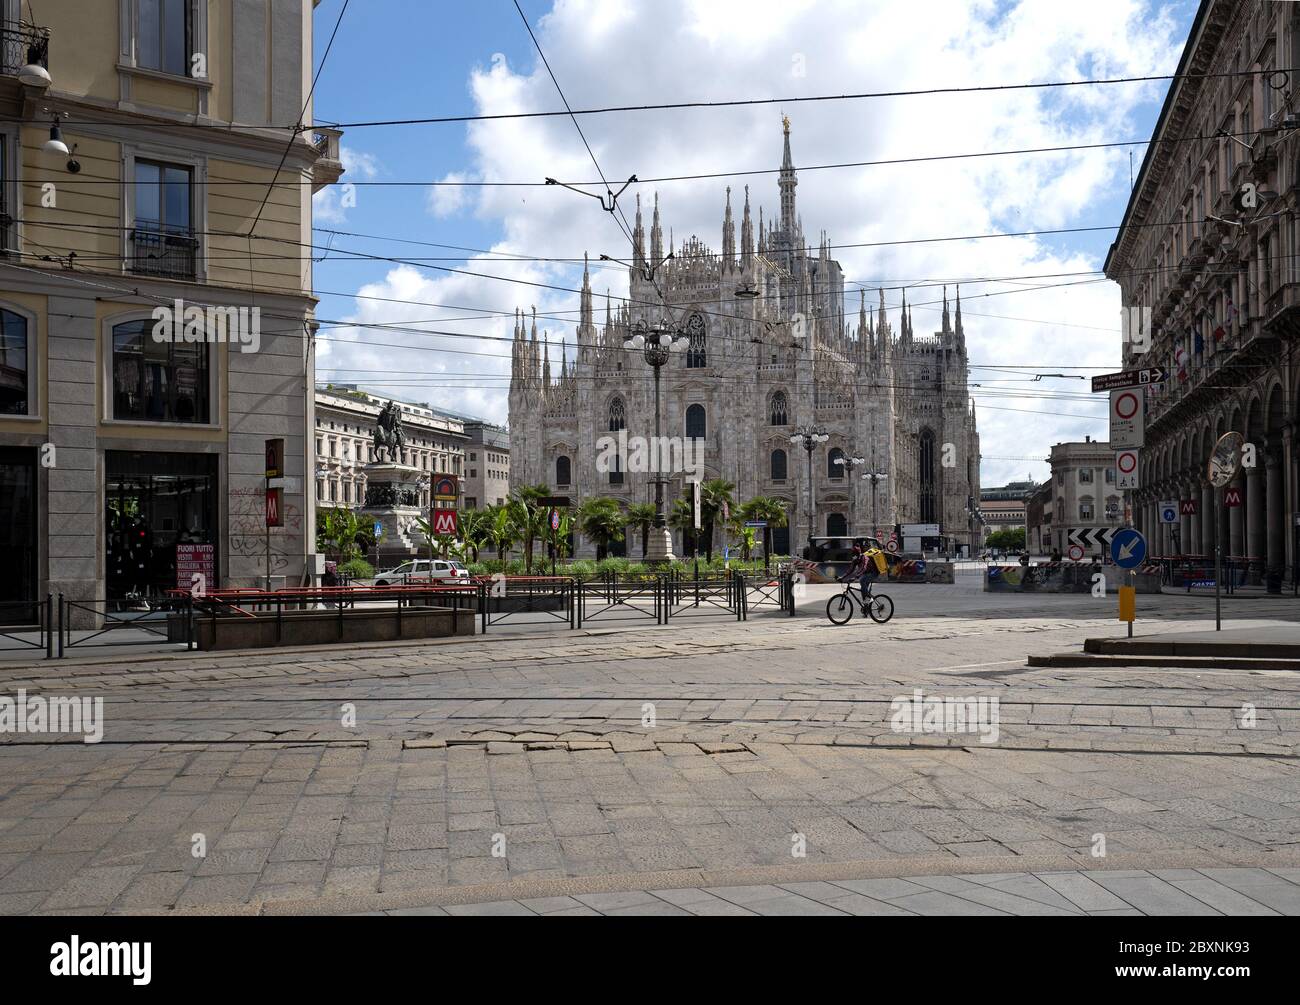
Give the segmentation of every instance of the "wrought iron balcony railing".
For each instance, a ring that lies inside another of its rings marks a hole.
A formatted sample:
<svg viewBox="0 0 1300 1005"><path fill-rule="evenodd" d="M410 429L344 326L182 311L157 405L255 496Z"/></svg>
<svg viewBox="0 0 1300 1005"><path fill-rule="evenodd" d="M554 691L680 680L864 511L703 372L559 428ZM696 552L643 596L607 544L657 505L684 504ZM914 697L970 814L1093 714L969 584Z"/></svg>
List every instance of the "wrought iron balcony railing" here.
<svg viewBox="0 0 1300 1005"><path fill-rule="evenodd" d="M16 75L21 68L29 64L36 64L48 69L49 29L24 22L23 21L0 21L0 73L11 76Z"/></svg>
<svg viewBox="0 0 1300 1005"><path fill-rule="evenodd" d="M167 228L156 224L137 224L130 236L129 267L134 273L173 278L194 278L196 274L196 265L199 243L191 231Z"/></svg>

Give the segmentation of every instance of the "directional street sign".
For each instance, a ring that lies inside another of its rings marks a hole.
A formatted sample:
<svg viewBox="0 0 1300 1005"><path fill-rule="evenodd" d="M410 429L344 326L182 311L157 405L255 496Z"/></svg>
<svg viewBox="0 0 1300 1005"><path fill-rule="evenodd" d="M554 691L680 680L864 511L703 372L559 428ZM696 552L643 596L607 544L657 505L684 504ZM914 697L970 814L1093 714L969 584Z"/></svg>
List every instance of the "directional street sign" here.
<svg viewBox="0 0 1300 1005"><path fill-rule="evenodd" d="M1116 531L1111 541L1111 555L1113 562L1124 569L1132 569L1142 564L1146 557L1147 547L1145 539L1140 532L1132 528L1123 528Z"/></svg>
<svg viewBox="0 0 1300 1005"><path fill-rule="evenodd" d="M1140 480L1138 464L1138 450L1122 450L1116 453L1117 488L1121 490L1135 490L1140 488Z"/></svg>
<svg viewBox="0 0 1300 1005"><path fill-rule="evenodd" d="M1131 387L1164 382L1169 375L1164 368L1153 367L1149 368L1098 375L1092 378L1091 387L1092 392L1096 393Z"/></svg>
<svg viewBox="0 0 1300 1005"><path fill-rule="evenodd" d="M1162 524L1173 524L1178 522L1178 501L1163 501L1159 503L1159 522Z"/></svg>
<svg viewBox="0 0 1300 1005"><path fill-rule="evenodd" d="M1078 545L1088 550L1095 551L1108 548L1117 529L1113 527L1096 527L1092 528L1067 528L1067 545Z"/></svg>
<svg viewBox="0 0 1300 1005"><path fill-rule="evenodd" d="M1139 448L1144 445L1144 418L1142 397L1138 391L1128 389L1112 391L1110 395L1109 417L1110 421L1109 436L1109 445L1116 449Z"/></svg>

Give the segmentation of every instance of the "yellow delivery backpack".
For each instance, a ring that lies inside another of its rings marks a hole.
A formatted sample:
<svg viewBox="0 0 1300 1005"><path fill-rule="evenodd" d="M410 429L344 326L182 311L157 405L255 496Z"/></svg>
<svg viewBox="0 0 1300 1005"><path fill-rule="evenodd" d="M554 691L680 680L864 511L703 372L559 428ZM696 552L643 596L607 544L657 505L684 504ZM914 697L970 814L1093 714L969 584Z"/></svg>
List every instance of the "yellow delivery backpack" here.
<svg viewBox="0 0 1300 1005"><path fill-rule="evenodd" d="M887 559L884 552L876 548L869 548L866 554L867 560L873 563L878 574L883 575L887 572Z"/></svg>

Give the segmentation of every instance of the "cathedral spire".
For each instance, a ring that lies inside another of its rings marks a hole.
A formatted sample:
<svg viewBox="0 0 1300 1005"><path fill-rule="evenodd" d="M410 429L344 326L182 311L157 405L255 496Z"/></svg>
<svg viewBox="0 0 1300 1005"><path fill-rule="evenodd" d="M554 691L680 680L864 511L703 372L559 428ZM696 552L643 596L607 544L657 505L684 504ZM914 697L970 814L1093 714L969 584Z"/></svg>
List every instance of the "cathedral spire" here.
<svg viewBox="0 0 1300 1005"><path fill-rule="evenodd" d="M551 385L551 373L549 357L549 338L547 334L543 335L543 357L542 378L543 388L549 389Z"/></svg>
<svg viewBox="0 0 1300 1005"><path fill-rule="evenodd" d="M795 191L798 182L792 159L790 143L790 122L789 117L782 115L784 139L783 159L779 177L781 213L781 227L789 236L795 230L797 223Z"/></svg>
<svg viewBox="0 0 1300 1005"><path fill-rule="evenodd" d="M662 234L658 195L656 191L654 199L651 234L651 256L652 264L657 266L663 257L662 242Z"/></svg>
<svg viewBox="0 0 1300 1005"><path fill-rule="evenodd" d="M593 318L592 292L590 285L589 265L587 253L584 251L584 270L580 301L580 315L579 338L580 343L592 330Z"/></svg>
<svg viewBox="0 0 1300 1005"><path fill-rule="evenodd" d="M951 331L949 309L947 294L946 289L946 284L943 288L942 328L942 332L946 334Z"/></svg>
<svg viewBox="0 0 1300 1005"><path fill-rule="evenodd" d="M730 199L731 188L727 185L726 192L726 202L723 225L722 246L722 257L724 270L735 269L735 231Z"/></svg>
<svg viewBox="0 0 1300 1005"><path fill-rule="evenodd" d="M636 194L636 211L633 237L634 265L638 267L645 266L645 246L640 193Z"/></svg>
<svg viewBox="0 0 1300 1005"><path fill-rule="evenodd" d="M759 235L758 250L760 254L766 253L766 235L763 217L763 210L760 204L759 211Z"/></svg>
<svg viewBox="0 0 1300 1005"><path fill-rule="evenodd" d="M742 268L747 268L754 251L754 236L750 210L748 185L745 185L745 198L741 229L741 244Z"/></svg>

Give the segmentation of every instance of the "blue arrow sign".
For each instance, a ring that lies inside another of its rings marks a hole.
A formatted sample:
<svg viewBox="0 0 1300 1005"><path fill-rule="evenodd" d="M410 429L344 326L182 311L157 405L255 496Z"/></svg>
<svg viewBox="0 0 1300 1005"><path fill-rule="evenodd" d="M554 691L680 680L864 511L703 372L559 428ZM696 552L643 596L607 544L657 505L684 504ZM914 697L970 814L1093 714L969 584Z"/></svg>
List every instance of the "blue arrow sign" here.
<svg viewBox="0 0 1300 1005"><path fill-rule="evenodd" d="M1147 552L1147 545L1145 539L1141 533L1135 529L1125 528L1115 532L1111 542L1111 556L1116 565L1124 569L1132 569L1142 564L1145 560Z"/></svg>

